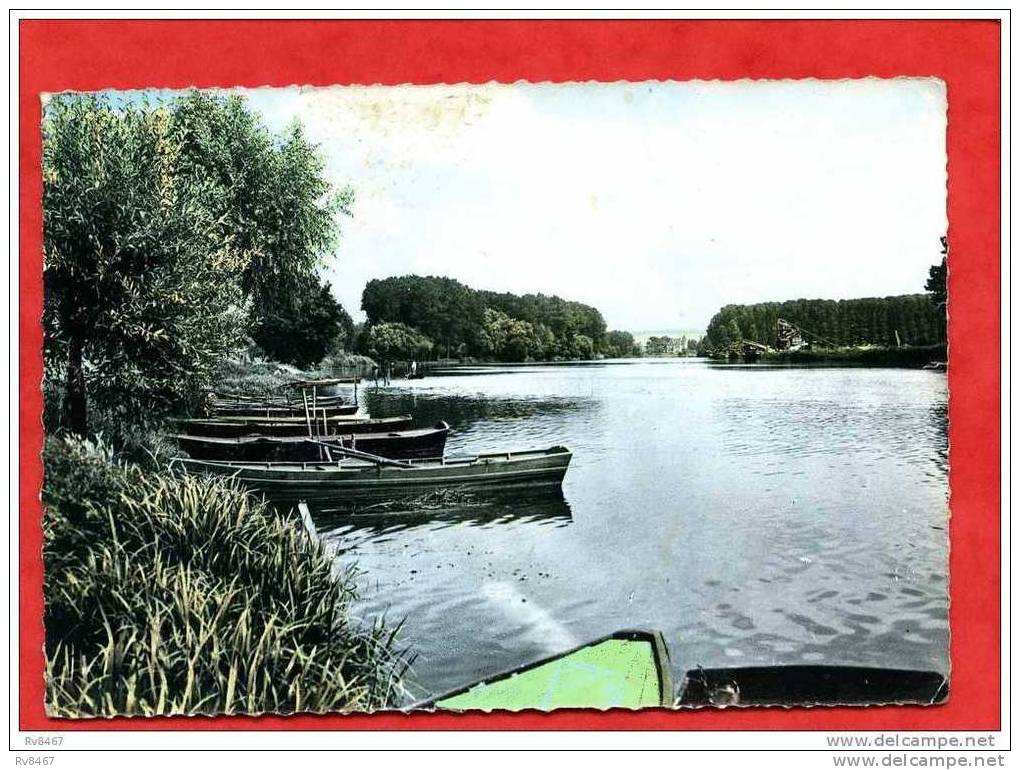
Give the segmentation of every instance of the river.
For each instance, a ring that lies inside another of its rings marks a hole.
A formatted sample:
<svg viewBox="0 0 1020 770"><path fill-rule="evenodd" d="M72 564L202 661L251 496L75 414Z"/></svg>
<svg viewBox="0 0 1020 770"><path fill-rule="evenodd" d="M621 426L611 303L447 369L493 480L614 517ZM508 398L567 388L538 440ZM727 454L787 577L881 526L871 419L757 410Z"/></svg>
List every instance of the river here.
<svg viewBox="0 0 1020 770"><path fill-rule="evenodd" d="M624 628L659 629L669 644L676 682L692 667L819 663L948 670L947 575L947 387L944 373L906 369L719 365L695 358L468 369L360 392L373 415L414 413L416 426L446 419L454 428L447 454L567 444L575 453L559 498L521 496L511 501L466 504L420 514L342 515L322 506L312 511L321 536L336 549L339 566L357 562L361 597L352 610L358 618L403 621L400 640L416 654L409 683L415 698L439 693Z"/></svg>

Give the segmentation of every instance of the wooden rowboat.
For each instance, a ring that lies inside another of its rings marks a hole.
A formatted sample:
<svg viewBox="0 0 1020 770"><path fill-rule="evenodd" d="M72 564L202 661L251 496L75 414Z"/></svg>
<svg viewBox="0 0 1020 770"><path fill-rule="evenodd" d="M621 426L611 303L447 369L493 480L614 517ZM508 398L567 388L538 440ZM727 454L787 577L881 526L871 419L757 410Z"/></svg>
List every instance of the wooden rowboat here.
<svg viewBox="0 0 1020 770"><path fill-rule="evenodd" d="M303 405L305 398L311 404L313 397L306 394L305 396L289 394L262 396L237 392L211 391L209 397L210 402L214 405L224 405L243 404L247 405L299 407ZM317 394L314 398L315 403L319 405L330 405L347 403L347 397L342 395L325 395Z"/></svg>
<svg viewBox="0 0 1020 770"><path fill-rule="evenodd" d="M543 659L495 676L433 699L417 707L460 711L471 710L511 710L537 709L546 711L559 708L632 709L673 706L674 694L668 651L660 632L627 630L619 632L552 657Z"/></svg>
<svg viewBox="0 0 1020 770"><path fill-rule="evenodd" d="M308 421L301 419L226 417L203 419L184 419L176 421L182 432L192 435L232 438L255 435L279 437L309 437ZM381 418L356 415L350 417L342 416L312 421L312 433L318 437L410 430L413 418L409 415Z"/></svg>
<svg viewBox="0 0 1020 770"><path fill-rule="evenodd" d="M344 448L331 448L330 454L342 457L331 461L309 462L254 462L197 460L189 458L176 458L171 464L191 473L230 477L257 491L289 497L398 500L441 489L478 489L560 485L573 454L566 447L556 446L548 449L486 454L466 457L411 461L396 461Z"/></svg>
<svg viewBox="0 0 1020 770"><path fill-rule="evenodd" d="M192 459L240 461L318 461L325 457L325 449L333 445L358 450L389 459L442 458L450 428L447 423L441 422L432 427L413 430L340 435L327 438L254 436L222 437L181 434L171 436Z"/></svg>
<svg viewBox="0 0 1020 770"><path fill-rule="evenodd" d="M833 665L796 664L753 667L716 668L698 668L686 672L678 705L691 706L848 705L871 705L901 703L941 704L948 696L948 683L942 674L932 671Z"/></svg>
<svg viewBox="0 0 1020 770"><path fill-rule="evenodd" d="M342 385L355 385L359 384L361 380L361 376L350 376L348 377L338 377L297 380L286 383L281 387L288 388L311 388L316 389L322 387L330 387Z"/></svg>
<svg viewBox="0 0 1020 770"><path fill-rule="evenodd" d="M279 418L294 419L305 419L306 408L302 405L269 405L254 403L236 403L214 402L212 408L214 415L222 417L251 417L265 419ZM310 403L307 412L315 419L320 419L324 413L328 417L356 415L360 407L356 404L336 403L326 404L316 403L314 409Z"/></svg>
<svg viewBox="0 0 1020 770"><path fill-rule="evenodd" d="M306 425L310 418L314 426L316 419L321 424L323 419L322 410L316 409L314 413L307 416L303 413L296 415L273 415L268 418L264 415L225 415L221 417L215 417L210 419L221 419L225 421L242 422L251 425L258 425L264 423L276 423L298 425ZM343 415L326 415L330 424L344 424L371 419L369 414L365 412Z"/></svg>

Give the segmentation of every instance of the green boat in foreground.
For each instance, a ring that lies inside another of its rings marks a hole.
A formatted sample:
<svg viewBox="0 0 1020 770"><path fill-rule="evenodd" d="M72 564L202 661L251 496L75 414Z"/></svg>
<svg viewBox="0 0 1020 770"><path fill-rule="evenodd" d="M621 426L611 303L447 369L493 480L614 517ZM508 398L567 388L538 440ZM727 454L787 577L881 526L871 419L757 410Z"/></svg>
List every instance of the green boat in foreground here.
<svg viewBox="0 0 1020 770"><path fill-rule="evenodd" d="M624 709L745 706L816 706L896 704L935 704L944 702L948 696L948 681L943 674L931 671L835 665L786 665L709 669L700 667L686 671L677 694L672 681L667 647L660 632L627 630L493 677L419 704L417 708L434 708L457 711L478 710L488 711L533 709L547 711L560 708Z"/></svg>
<svg viewBox="0 0 1020 770"><path fill-rule="evenodd" d="M517 711L526 709L549 710L561 708L630 709L673 706L674 694L667 648L660 632L627 630L619 632L547 659L487 679L481 682L431 700L423 707L450 710L504 710Z"/></svg>

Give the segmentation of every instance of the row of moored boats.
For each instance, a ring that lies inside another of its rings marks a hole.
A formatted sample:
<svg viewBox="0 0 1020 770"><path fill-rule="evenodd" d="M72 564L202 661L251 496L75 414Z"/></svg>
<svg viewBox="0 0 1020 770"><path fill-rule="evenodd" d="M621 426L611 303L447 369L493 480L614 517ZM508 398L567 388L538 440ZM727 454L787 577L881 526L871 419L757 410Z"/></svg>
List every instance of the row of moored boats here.
<svg viewBox="0 0 1020 770"><path fill-rule="evenodd" d="M210 393L207 417L180 420L174 437L184 454L174 462L188 472L233 477L256 490L289 496L394 499L441 489L560 485L572 456L565 447L448 457L444 451L451 428L445 421L426 427L414 427L413 415L375 417L342 395L320 393L346 384L357 386L356 378L299 381L272 395L262 396L225 392Z"/></svg>

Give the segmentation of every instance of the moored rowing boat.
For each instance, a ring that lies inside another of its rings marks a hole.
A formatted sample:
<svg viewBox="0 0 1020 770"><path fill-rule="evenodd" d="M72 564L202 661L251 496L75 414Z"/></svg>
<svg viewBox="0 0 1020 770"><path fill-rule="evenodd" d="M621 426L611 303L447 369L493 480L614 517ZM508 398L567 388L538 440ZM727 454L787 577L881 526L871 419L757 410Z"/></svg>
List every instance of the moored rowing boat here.
<svg viewBox="0 0 1020 770"><path fill-rule="evenodd" d="M214 415L222 417L245 417L267 419L285 418L290 419L304 419L306 412L310 415L312 420L321 418L324 413L328 417L356 415L360 407L356 404L336 403L323 404L317 403L313 406L310 402L307 408L302 405L286 406L288 405L262 404L252 402L244 403L213 402L212 408Z"/></svg>
<svg viewBox="0 0 1020 770"><path fill-rule="evenodd" d="M330 453L348 455L337 460L313 462L249 462L197 460L189 458L176 458L172 463L190 473L230 477L257 491L288 496L389 499L395 500L438 489L475 489L560 485L571 459L571 450L557 445L548 449L487 454L465 457L401 462L347 450L334 450Z"/></svg>
<svg viewBox="0 0 1020 770"><path fill-rule="evenodd" d="M346 403L348 399L342 395L328 395L316 394L311 396L307 394L303 396L299 394L271 395L262 396L238 392L210 391L209 400L213 405L229 405L236 404L280 406L297 407L302 406L305 400L321 405L328 405Z"/></svg>
<svg viewBox="0 0 1020 770"><path fill-rule="evenodd" d="M673 705L674 693L667 647L660 632L627 630L619 632L554 656L494 676L431 700L421 706L452 710L505 710L516 711L526 709L550 710L560 708L622 708L669 707Z"/></svg>
<svg viewBox="0 0 1020 770"><path fill-rule="evenodd" d="M232 438L255 435L279 437L309 437L309 422L304 419L278 418L225 417L201 419L184 419L176 421L183 432L192 435ZM310 421L313 435L320 437L406 430L411 428L412 420L410 415L379 418L372 418L365 415L355 415L350 417L342 416Z"/></svg>
<svg viewBox="0 0 1020 770"><path fill-rule="evenodd" d="M308 436L278 437L257 435L234 437L222 437L188 434L177 434L172 436L191 459L239 461L295 461L302 462L322 460L331 444L358 450L389 459L442 458L450 428L447 423L441 422L432 427L412 430L340 435L311 440Z"/></svg>

